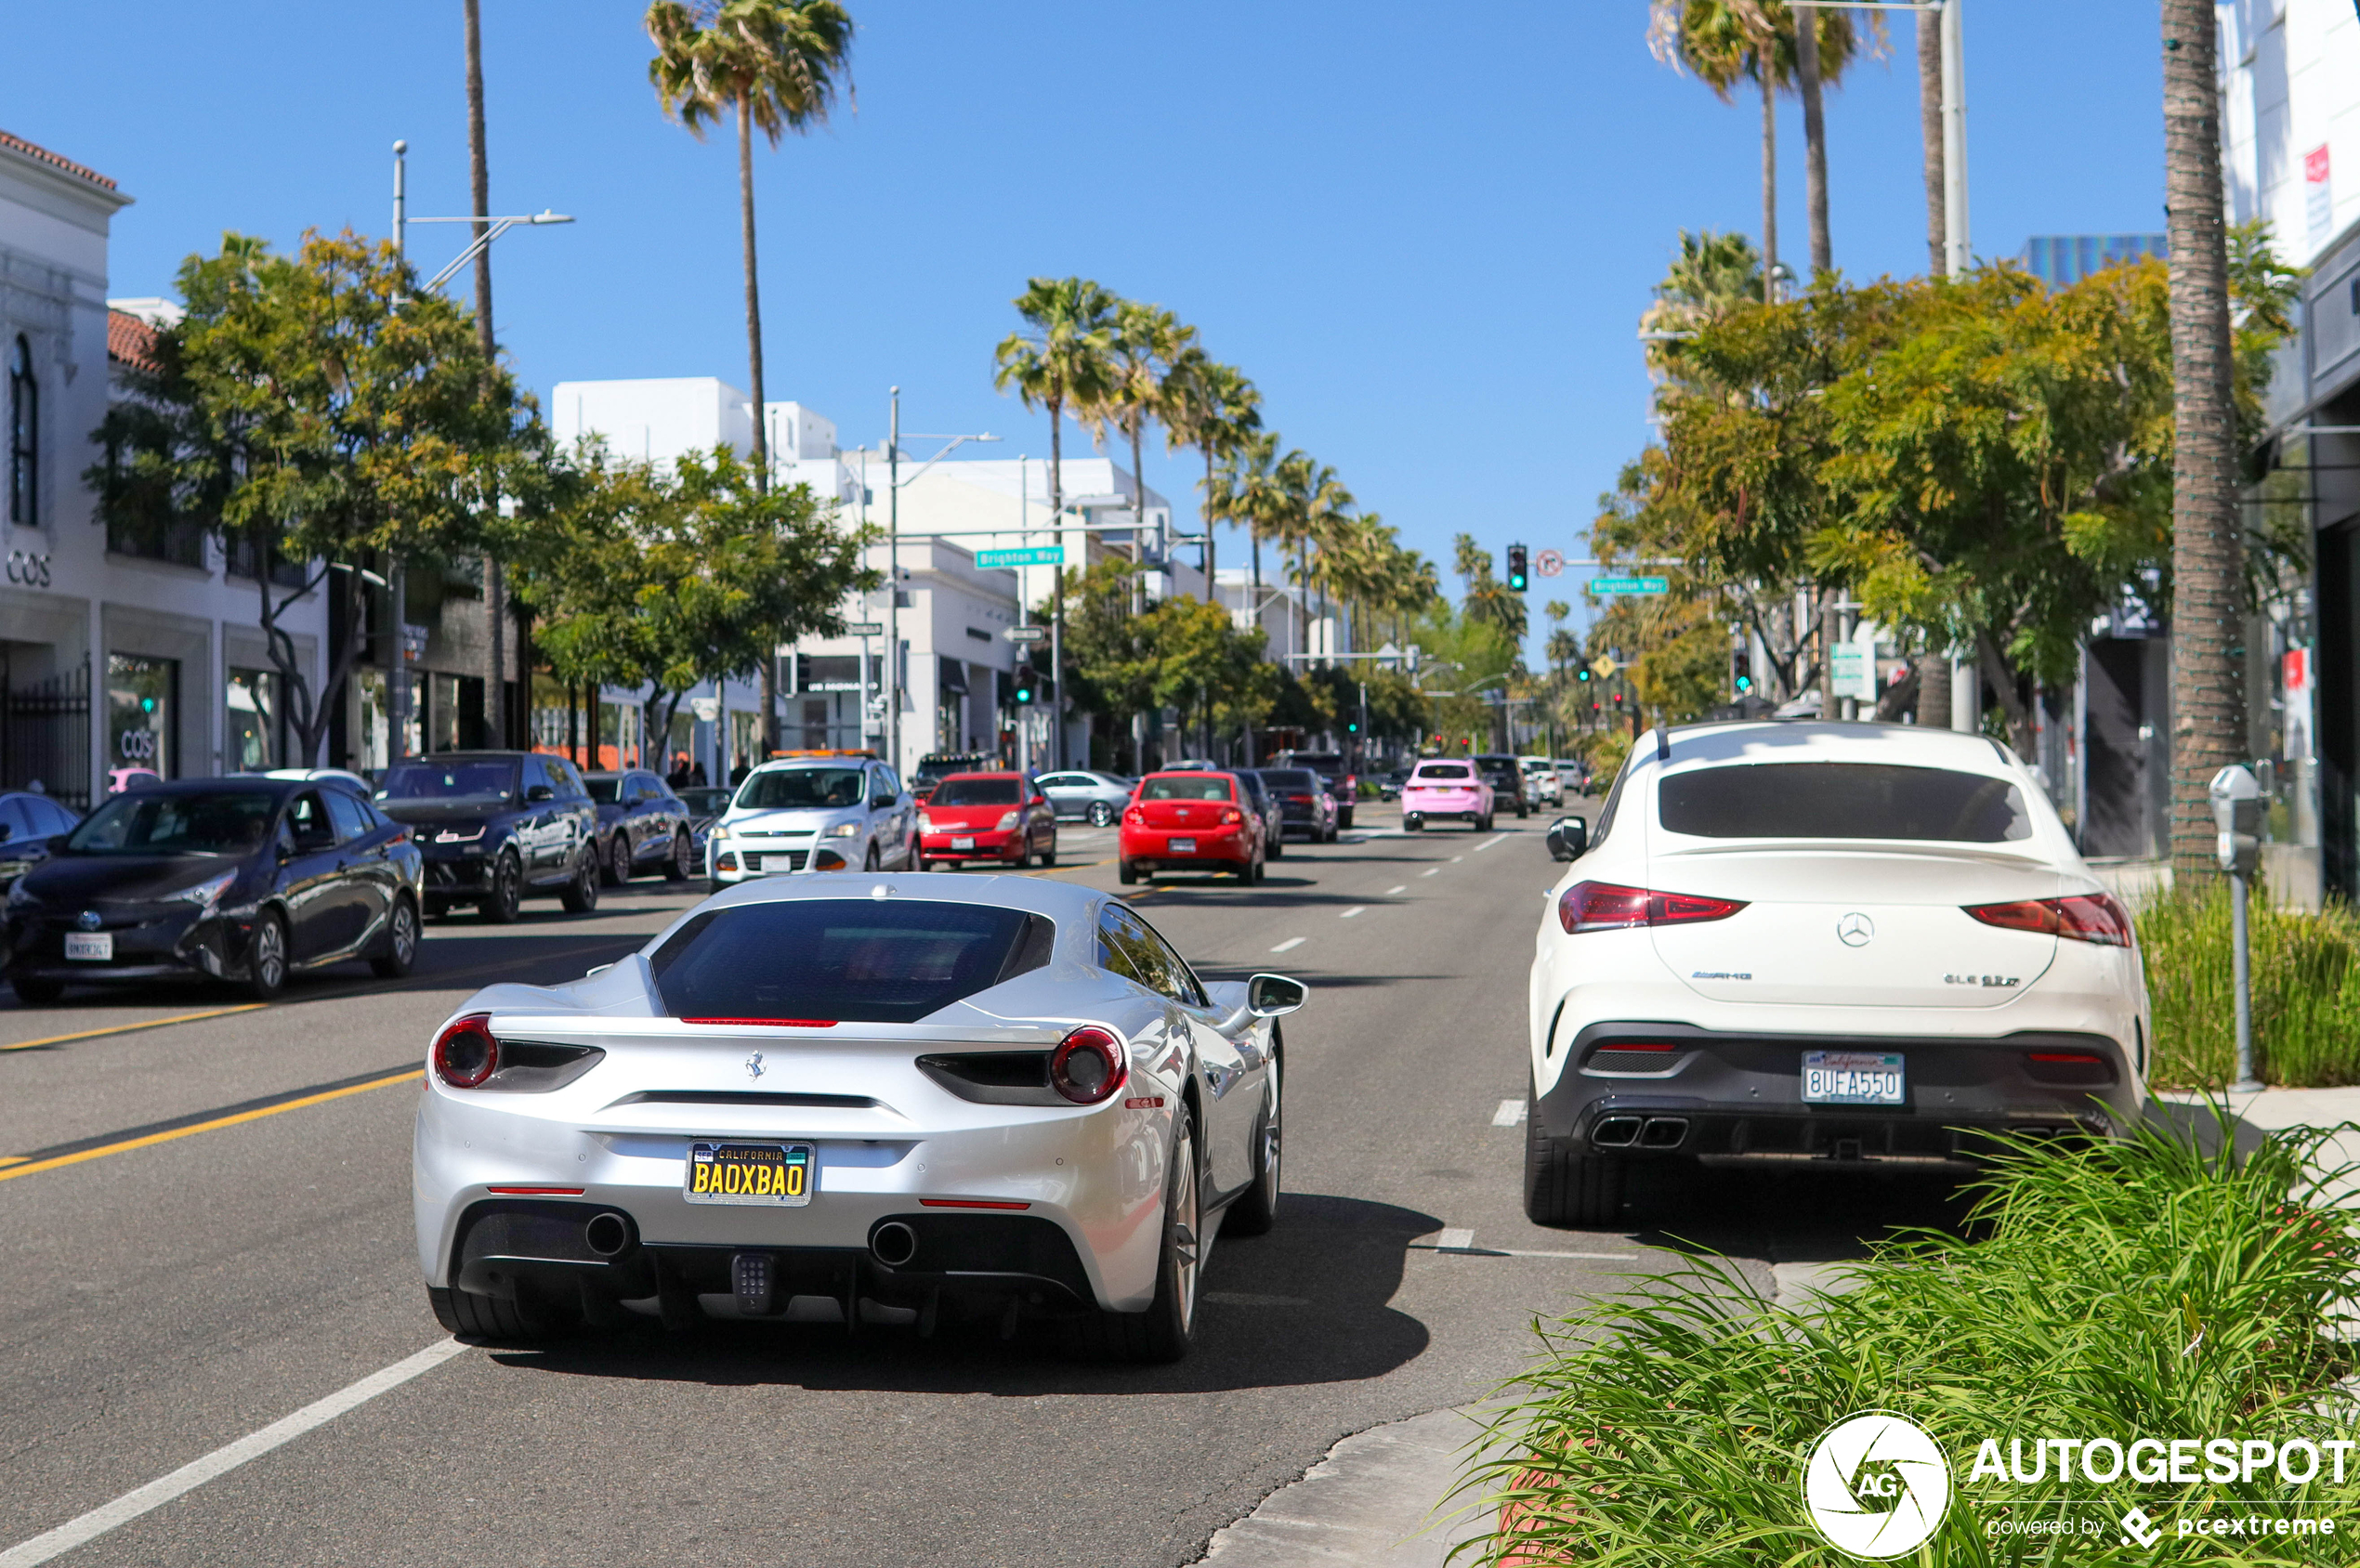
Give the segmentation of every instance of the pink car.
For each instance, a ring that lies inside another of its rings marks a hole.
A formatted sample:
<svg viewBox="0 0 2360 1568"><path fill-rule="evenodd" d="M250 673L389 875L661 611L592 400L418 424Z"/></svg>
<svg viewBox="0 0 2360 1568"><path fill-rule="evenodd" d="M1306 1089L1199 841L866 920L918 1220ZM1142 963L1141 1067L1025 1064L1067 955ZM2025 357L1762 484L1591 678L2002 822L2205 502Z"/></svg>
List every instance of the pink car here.
<svg viewBox="0 0 2360 1568"><path fill-rule="evenodd" d="M1443 759L1420 761L1400 791L1404 830L1422 831L1429 820L1442 818L1466 820L1475 831L1490 831L1494 806L1493 791L1473 762Z"/></svg>

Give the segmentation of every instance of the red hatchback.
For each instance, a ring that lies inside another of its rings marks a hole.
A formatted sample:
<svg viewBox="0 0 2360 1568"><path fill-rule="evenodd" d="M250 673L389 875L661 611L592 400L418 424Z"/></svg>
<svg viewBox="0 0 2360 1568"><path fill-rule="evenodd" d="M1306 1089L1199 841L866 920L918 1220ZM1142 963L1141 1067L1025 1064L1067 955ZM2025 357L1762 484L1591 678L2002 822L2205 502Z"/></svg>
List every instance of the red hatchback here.
<svg viewBox="0 0 2360 1568"><path fill-rule="evenodd" d="M1122 817L1119 846L1119 880L1128 885L1159 870L1229 871L1249 883L1262 880L1265 851L1264 820L1233 775L1217 771L1152 774L1142 779Z"/></svg>
<svg viewBox="0 0 2360 1568"><path fill-rule="evenodd" d="M1014 772L954 773L942 778L919 814L919 867L927 870L945 863L988 860L1026 868L1037 857L1042 866L1055 865L1056 830L1054 810L1046 796L1023 775Z"/></svg>

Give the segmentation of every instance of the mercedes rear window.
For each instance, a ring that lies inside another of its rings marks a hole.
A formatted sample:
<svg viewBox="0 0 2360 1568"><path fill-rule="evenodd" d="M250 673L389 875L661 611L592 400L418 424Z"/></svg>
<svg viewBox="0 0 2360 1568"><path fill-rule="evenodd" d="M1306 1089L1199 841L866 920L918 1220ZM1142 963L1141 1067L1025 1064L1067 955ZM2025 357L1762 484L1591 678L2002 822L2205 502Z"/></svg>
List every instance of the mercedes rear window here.
<svg viewBox="0 0 2360 1568"><path fill-rule="evenodd" d="M1658 817L1667 831L1706 838L1794 838L1927 841L1989 843L2031 839L2032 822L2021 791L2008 779L1932 767L1852 763L1787 763L1724 765L1670 775L1659 785Z"/></svg>
<svg viewBox="0 0 2360 1568"><path fill-rule="evenodd" d="M685 1019L907 1024L1049 961L1055 922L1024 911L975 904L863 899L789 899L708 910L687 922L649 959L660 996L669 1014Z"/></svg>
<svg viewBox="0 0 2360 1568"><path fill-rule="evenodd" d="M937 806L973 805L1009 805L1018 804L1022 798L1016 779L1010 777L953 777L944 780L935 791L930 804Z"/></svg>

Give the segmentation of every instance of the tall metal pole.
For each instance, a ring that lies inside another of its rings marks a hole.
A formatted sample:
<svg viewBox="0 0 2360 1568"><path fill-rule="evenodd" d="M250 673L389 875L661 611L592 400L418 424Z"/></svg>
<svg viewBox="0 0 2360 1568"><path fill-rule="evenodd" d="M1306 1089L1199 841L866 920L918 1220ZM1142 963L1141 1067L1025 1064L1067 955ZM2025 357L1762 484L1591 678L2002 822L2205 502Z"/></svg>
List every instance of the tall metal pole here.
<svg viewBox="0 0 2360 1568"><path fill-rule="evenodd" d="M904 673L898 628L899 595L898 558L898 386L890 387L889 429L887 447L888 477L888 539L886 673L883 682L887 702L887 739L889 764L898 777L904 775L901 733L901 715Z"/></svg>
<svg viewBox="0 0 2360 1568"><path fill-rule="evenodd" d="M2254 1069L2250 996L2250 974L2249 935L2249 879L2239 871L2231 873L2235 1065L2235 1078L2231 1088L2239 1092L2255 1092L2262 1088Z"/></svg>
<svg viewBox="0 0 2360 1568"><path fill-rule="evenodd" d="M1941 10L1942 73L1943 99L1942 103L1946 256L1947 276L1960 278L1971 263L1967 188L1966 135L1960 0L1944 0Z"/></svg>
<svg viewBox="0 0 2360 1568"><path fill-rule="evenodd" d="M1029 496L1026 455L1021 453L1016 458L1019 504L1018 546L1029 547ZM1029 776L1032 770L1031 712L1020 709L1016 716L1018 738L1018 768ZM1016 624L1020 627L1029 626L1029 608L1026 595L1026 582L1029 568L1017 568L1016 573L1018 605ZM1031 656L1030 643L1017 645L1016 657L1019 664L1029 661Z"/></svg>
<svg viewBox="0 0 2360 1568"><path fill-rule="evenodd" d="M413 701L408 666L406 644L406 579L399 554L388 551L387 579L391 631L392 665L388 681L389 729L387 761L400 761L406 756L406 731ZM406 263L406 140L397 139L394 144L393 237L398 261ZM353 576L356 586L361 582L356 563Z"/></svg>

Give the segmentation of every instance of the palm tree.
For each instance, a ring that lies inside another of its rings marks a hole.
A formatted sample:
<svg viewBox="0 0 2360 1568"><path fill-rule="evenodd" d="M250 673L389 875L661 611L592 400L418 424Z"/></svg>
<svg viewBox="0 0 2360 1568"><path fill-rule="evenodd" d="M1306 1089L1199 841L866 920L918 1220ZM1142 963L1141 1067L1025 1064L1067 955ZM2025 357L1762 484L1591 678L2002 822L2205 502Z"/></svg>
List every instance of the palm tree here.
<svg viewBox="0 0 2360 1568"><path fill-rule="evenodd" d="M1127 438L1134 462L1134 560L1140 559L1146 518L1146 493L1142 451L1144 426L1151 419L1170 419L1163 389L1172 366L1193 344L1197 333L1164 307L1124 299L1116 307L1111 334L1110 374L1104 397L1086 406L1095 434L1103 422L1111 422Z"/></svg>
<svg viewBox="0 0 2360 1568"><path fill-rule="evenodd" d="M1164 416L1169 449L1191 444L1200 451L1205 463L1203 517L1205 535L1202 566L1208 601L1217 604L1215 529L1225 518L1214 504L1215 463L1235 454L1260 426L1259 392L1237 368L1211 360L1200 348L1191 346L1176 359L1166 378Z"/></svg>
<svg viewBox="0 0 2360 1568"><path fill-rule="evenodd" d="M505 621L501 567L498 557L488 552L483 557L487 661L482 709L486 744L505 748L513 742L505 696L506 677ZM465 63L472 215L479 219L489 215L488 173L479 0L464 0ZM496 343L493 327L490 245L477 252L474 268L478 343L488 366L496 360ZM471 226L472 238L480 244L487 226L479 221ZM531 660L518 660L529 693Z"/></svg>
<svg viewBox="0 0 2360 1568"><path fill-rule="evenodd" d="M849 97L849 50L854 24L839 0L701 0L694 11L681 0L652 0L643 25L657 51L648 72L665 113L702 140L705 127L733 110L738 132L746 321L749 346L753 479L757 494L767 494L770 474L757 268L752 148L754 129L760 128L774 150L789 129L800 134L827 122L842 77ZM762 660L759 682L764 751L777 749L776 658Z"/></svg>
<svg viewBox="0 0 2360 1568"><path fill-rule="evenodd" d="M1248 435L1230 455L1211 493L1208 503L1216 515L1247 526L1252 550L1252 584L1248 605L1249 625L1258 625L1262 608L1261 544L1265 536L1281 524L1289 504L1280 470L1278 435L1273 430Z"/></svg>
<svg viewBox="0 0 2360 1568"><path fill-rule="evenodd" d="M2215 17L2209 0L2163 0L2161 10L2170 259L2170 319L2174 380L2172 710L2172 855L2175 876L2217 872L2207 788L2212 774L2244 755L2246 680L2239 501L2217 82Z"/></svg>
<svg viewBox="0 0 2360 1568"><path fill-rule="evenodd" d="M1035 276L1013 304L1031 331L1010 333L996 348L994 385L1003 392L1013 388L1028 409L1045 409L1051 421L1050 507L1053 526L1062 527L1062 420L1068 411L1088 409L1101 402L1112 379L1113 322L1119 301L1096 282L1076 277L1055 280ZM1062 664L1053 669L1055 755L1058 767L1066 766ZM1053 569L1053 631L1062 645L1064 572L1062 563Z"/></svg>

